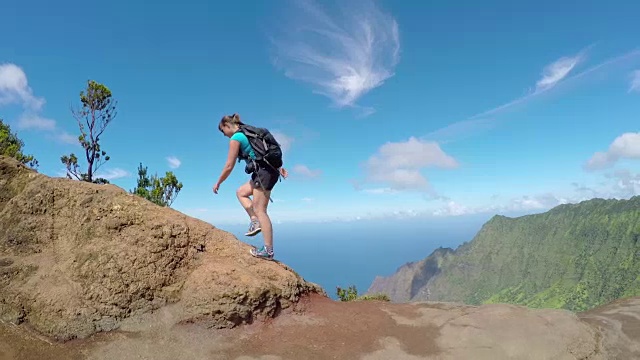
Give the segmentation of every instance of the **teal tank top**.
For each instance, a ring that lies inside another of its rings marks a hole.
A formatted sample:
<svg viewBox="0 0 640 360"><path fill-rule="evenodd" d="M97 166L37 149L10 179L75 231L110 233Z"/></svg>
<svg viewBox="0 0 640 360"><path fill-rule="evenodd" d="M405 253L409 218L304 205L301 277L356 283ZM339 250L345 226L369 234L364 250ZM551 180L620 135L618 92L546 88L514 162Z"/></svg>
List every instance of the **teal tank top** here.
<svg viewBox="0 0 640 360"><path fill-rule="evenodd" d="M250 158L254 159L256 158L255 153L249 142L248 138L242 132L238 131L231 136L230 140L234 140L239 142L240 144L240 150L242 154L247 155L247 153Z"/></svg>

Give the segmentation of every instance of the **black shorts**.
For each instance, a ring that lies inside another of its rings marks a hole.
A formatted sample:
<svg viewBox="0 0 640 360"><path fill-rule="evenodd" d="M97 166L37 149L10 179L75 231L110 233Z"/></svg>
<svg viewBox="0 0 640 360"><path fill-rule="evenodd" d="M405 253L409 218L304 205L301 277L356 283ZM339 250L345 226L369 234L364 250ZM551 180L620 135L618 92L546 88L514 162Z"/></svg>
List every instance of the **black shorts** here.
<svg viewBox="0 0 640 360"><path fill-rule="evenodd" d="M264 168L260 167L257 171L253 172L251 178L252 185L256 188L264 189L268 191L272 190L276 183L278 182L280 174L278 170L275 170L269 167Z"/></svg>

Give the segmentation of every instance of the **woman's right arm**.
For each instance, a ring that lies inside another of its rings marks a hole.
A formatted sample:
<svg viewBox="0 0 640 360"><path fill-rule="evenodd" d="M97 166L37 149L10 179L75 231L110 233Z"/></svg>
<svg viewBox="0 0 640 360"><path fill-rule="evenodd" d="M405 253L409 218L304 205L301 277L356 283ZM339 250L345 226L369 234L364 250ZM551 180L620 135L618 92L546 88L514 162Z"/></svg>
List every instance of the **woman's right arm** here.
<svg viewBox="0 0 640 360"><path fill-rule="evenodd" d="M227 160L223 168L222 172L216 185L214 188L216 193L217 188L226 180L231 173L234 167L237 158L239 153L240 143L234 139L229 142L229 149L228 153Z"/></svg>

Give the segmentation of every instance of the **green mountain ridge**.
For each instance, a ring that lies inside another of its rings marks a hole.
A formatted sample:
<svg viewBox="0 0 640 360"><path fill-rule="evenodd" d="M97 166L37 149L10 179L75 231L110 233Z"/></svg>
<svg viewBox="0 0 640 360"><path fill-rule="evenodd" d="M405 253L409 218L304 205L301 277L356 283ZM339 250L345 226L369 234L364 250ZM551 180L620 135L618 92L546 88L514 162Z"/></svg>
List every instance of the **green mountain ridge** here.
<svg viewBox="0 0 640 360"><path fill-rule="evenodd" d="M583 311L620 298L640 295L640 195L626 200L596 198L575 204L563 204L543 213L511 218L497 214L486 222L470 242L466 242L454 250L440 248L421 261L402 266L391 277L377 277L369 288L368 293L386 292L393 301L450 301L476 305L486 303L509 303L538 308L559 308L575 311Z"/></svg>

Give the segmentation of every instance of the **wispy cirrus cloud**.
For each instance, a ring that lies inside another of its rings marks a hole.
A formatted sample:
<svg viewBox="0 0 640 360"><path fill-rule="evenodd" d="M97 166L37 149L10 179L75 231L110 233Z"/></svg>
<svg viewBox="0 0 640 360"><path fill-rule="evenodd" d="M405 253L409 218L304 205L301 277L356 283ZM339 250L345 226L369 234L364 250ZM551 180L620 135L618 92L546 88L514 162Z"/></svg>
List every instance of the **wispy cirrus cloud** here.
<svg viewBox="0 0 640 360"><path fill-rule="evenodd" d="M481 131L490 129L496 126L498 122L495 116L526 104L544 94L561 88L584 78L605 72L640 63L640 50L634 50L609 59L574 75L570 75L580 63L584 62L591 45L572 56L565 56L548 65L543 69L541 78L536 83L536 87L525 95L506 103L471 116L463 120L455 122L432 132L422 137L422 139L437 141L441 143L455 140L469 136Z"/></svg>
<svg viewBox="0 0 640 360"><path fill-rule="evenodd" d="M631 73L631 81L630 83L629 92L634 92L632 91L640 92L640 70L636 70Z"/></svg>
<svg viewBox="0 0 640 360"><path fill-rule="evenodd" d="M18 128L23 129L29 129L45 131L55 134L53 137L57 140L66 143L71 143L71 137L67 132L58 129L55 120L42 116L42 110L46 102L44 98L35 95L33 90L29 84L26 74L20 66L12 63L2 63L0 66L0 107L8 105L17 104L22 106L23 110L22 114L18 117L17 124ZM75 139L76 144L78 139Z"/></svg>
<svg viewBox="0 0 640 360"><path fill-rule="evenodd" d="M574 56L567 57L563 57L546 66L543 70L541 79L537 81L534 93L550 89L567 76L575 67L578 63L584 59L585 54L585 50L584 50Z"/></svg>
<svg viewBox="0 0 640 360"><path fill-rule="evenodd" d="M394 75L394 70L399 61L400 45L398 25L393 17L379 8L374 0L358 0L336 3L331 14L326 10L329 6L325 3L319 4L312 0L300 0L292 4L290 13L280 18L286 21L281 34L271 38L274 51L274 65L284 70L285 76L311 84L313 92L330 98L336 107L355 107L362 110L361 116L370 115L374 110L370 107L360 107L356 103L360 97L383 84L386 80Z"/></svg>

